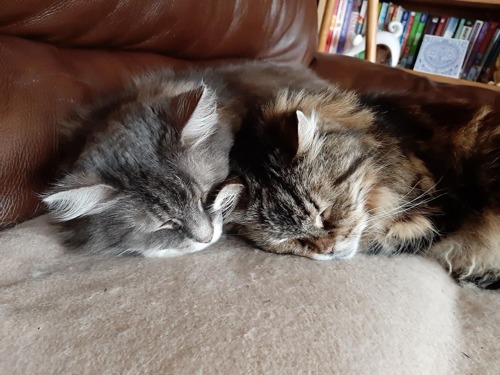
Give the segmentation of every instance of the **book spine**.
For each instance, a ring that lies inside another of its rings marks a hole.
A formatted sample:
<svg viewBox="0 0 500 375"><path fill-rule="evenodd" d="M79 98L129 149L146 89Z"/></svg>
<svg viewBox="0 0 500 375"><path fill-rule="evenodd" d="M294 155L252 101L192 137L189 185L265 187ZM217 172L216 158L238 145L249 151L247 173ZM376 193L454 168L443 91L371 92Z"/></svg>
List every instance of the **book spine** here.
<svg viewBox="0 0 500 375"><path fill-rule="evenodd" d="M435 17L429 16L427 21L426 26L424 30L424 35L433 35L436 29L439 22L439 17Z"/></svg>
<svg viewBox="0 0 500 375"><path fill-rule="evenodd" d="M383 3L382 4L379 12L378 25L378 30L383 30L384 23L385 17L386 17L389 5L389 4L385 2Z"/></svg>
<svg viewBox="0 0 500 375"><path fill-rule="evenodd" d="M386 15L384 19L383 28L383 30L388 30L388 26L391 21L396 8L396 5L392 3L389 3L388 9Z"/></svg>
<svg viewBox="0 0 500 375"><path fill-rule="evenodd" d="M495 68L495 62L500 51L500 39L498 40L497 40L494 46L490 52L483 68L480 74L479 81L484 83L488 83L490 80L493 74L493 72Z"/></svg>
<svg viewBox="0 0 500 375"><path fill-rule="evenodd" d="M338 47L341 30L342 29L343 17L344 17L347 4L347 0L339 0L338 11L337 11L335 27L334 27L332 35L332 39L329 52L332 53L337 53L337 49Z"/></svg>
<svg viewBox="0 0 500 375"><path fill-rule="evenodd" d="M412 12L413 20L411 28L409 32L409 34L405 44L403 53L400 62L402 67L408 68L408 59L410 52L410 50L414 40L417 28L418 28L421 12Z"/></svg>
<svg viewBox="0 0 500 375"><path fill-rule="evenodd" d="M484 22L480 20L476 20L473 27L470 35L469 42L464 63L462 66L462 69L461 78L464 78L466 75L465 69L466 65L469 60L476 43L476 41L482 29Z"/></svg>
<svg viewBox="0 0 500 375"><path fill-rule="evenodd" d="M453 36L453 38L458 39L461 33L464 26L466 20L462 18L459 23L455 32Z"/></svg>
<svg viewBox="0 0 500 375"><path fill-rule="evenodd" d="M411 11L404 10L401 18L401 23L403 26L403 31L400 37L400 44L402 48L404 48L404 44L407 36L407 32L409 29L408 25L409 25Z"/></svg>
<svg viewBox="0 0 500 375"><path fill-rule="evenodd" d="M457 27L459 22L459 19L455 17L450 17L447 22L443 33L443 37L448 38L452 38Z"/></svg>
<svg viewBox="0 0 500 375"><path fill-rule="evenodd" d="M344 52L345 52L349 51L352 47L352 42L356 34L355 32L357 21L359 15L361 3L361 0L354 0L354 3L353 10L350 17L346 40L345 39Z"/></svg>
<svg viewBox="0 0 500 375"><path fill-rule="evenodd" d="M367 0L363 0L358 17L358 18L355 31L356 35L359 35L363 33L363 27L365 22L364 22L366 14L368 2Z"/></svg>
<svg viewBox="0 0 500 375"><path fill-rule="evenodd" d="M474 25L473 21L469 20L466 20L462 29L462 31L458 39L469 40L472 29L473 23Z"/></svg>
<svg viewBox="0 0 500 375"><path fill-rule="evenodd" d="M397 6L392 18L392 21L401 22L403 11L404 13L404 9L400 6Z"/></svg>
<svg viewBox="0 0 500 375"><path fill-rule="evenodd" d="M324 52L329 52L327 47L328 41L331 37L331 23L334 11L333 10L334 5L336 0L329 0L325 2L325 6L323 16L321 22L319 39L318 44L318 49L320 49Z"/></svg>
<svg viewBox="0 0 500 375"><path fill-rule="evenodd" d="M483 26L473 49L469 60L466 64L464 71L465 77L468 80L474 80L477 78L479 66L480 66L482 58L491 41L498 26L498 22L484 22Z"/></svg>
<svg viewBox="0 0 500 375"><path fill-rule="evenodd" d="M324 52L328 53L330 50L333 34L333 30L336 23L336 16L338 9L339 1L335 0L335 4L334 2L332 9L333 8L330 20L330 23L329 30L325 46Z"/></svg>
<svg viewBox="0 0 500 375"><path fill-rule="evenodd" d="M444 16L443 15L440 19L439 23L435 31L435 34L433 34L437 36L441 36L443 35L448 17Z"/></svg>
<svg viewBox="0 0 500 375"><path fill-rule="evenodd" d="M419 47L422 39L423 33L428 15L426 13L422 13L420 16L419 22L416 31L410 50L407 65L408 68L412 68L418 51L418 47Z"/></svg>
<svg viewBox="0 0 500 375"><path fill-rule="evenodd" d="M472 79L479 82L481 75L481 73L486 65L486 63L490 55L494 49L496 44L500 39L500 29L496 29L496 30L483 55L481 61L477 70L476 76Z"/></svg>
<svg viewBox="0 0 500 375"><path fill-rule="evenodd" d="M340 35L339 39L339 43L337 48L337 52L338 54L342 54L344 52L344 48L346 41L347 36L349 27L350 25L350 21L354 4L354 0L348 0L343 21Z"/></svg>

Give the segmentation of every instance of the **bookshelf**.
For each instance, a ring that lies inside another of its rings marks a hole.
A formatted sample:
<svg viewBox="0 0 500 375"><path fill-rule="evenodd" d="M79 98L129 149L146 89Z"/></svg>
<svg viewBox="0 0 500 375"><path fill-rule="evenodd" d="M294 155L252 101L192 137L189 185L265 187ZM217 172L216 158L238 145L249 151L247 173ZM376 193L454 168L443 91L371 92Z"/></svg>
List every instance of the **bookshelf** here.
<svg viewBox="0 0 500 375"><path fill-rule="evenodd" d="M452 17L471 18L500 22L500 0L392 0L392 2L402 6L404 8L436 15L444 15ZM368 5L366 11L366 44L365 59L372 62L376 61L376 36L378 29L378 18L379 0L367 0ZM483 83L431 74L414 71L410 69L403 69L411 74L426 76L436 81L455 84L461 84L492 89L500 92L500 87ZM335 0L323 0L323 7L322 12L323 14L320 31L318 49L319 50L326 37L330 23L327 16L328 12L332 10Z"/></svg>

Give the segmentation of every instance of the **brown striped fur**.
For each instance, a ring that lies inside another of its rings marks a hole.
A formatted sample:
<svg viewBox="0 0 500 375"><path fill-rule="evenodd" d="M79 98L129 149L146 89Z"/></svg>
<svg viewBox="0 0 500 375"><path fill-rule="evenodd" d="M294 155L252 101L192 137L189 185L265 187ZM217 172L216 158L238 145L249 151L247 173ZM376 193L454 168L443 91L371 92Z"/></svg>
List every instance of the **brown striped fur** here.
<svg viewBox="0 0 500 375"><path fill-rule="evenodd" d="M320 90L281 90L272 101L265 103L247 118L237 136L232 154L233 170L246 185L246 194L230 218L230 228L265 250L278 253L290 253L318 259L350 258L357 252L380 253L390 255L403 252L419 253L436 259L460 280L471 280L483 287L496 287L500 277L500 114L488 106L477 106L461 101L442 104L426 103L405 93L361 97L331 86Z"/></svg>

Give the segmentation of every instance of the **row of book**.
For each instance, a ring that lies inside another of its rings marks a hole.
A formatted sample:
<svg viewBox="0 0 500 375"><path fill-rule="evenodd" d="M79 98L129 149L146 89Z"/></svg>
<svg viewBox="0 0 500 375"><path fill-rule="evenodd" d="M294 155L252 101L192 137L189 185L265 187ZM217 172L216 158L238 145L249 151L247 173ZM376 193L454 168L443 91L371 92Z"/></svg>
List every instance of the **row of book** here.
<svg viewBox="0 0 500 375"><path fill-rule="evenodd" d="M424 35L433 35L447 38L464 40L468 41L467 49L460 73L460 78L475 81L488 82L494 70L495 61L500 51L500 31L498 22L478 20L462 19L454 17L432 15L422 12L407 10L396 4L385 2L379 3L378 24L378 30L387 30L389 23L393 21L401 22L404 31L400 37L401 51L401 57L398 65L405 68L412 69L416 61ZM332 15L325 14L330 25L324 51L328 53L343 54L351 48L354 37L359 34L364 35L366 30L366 22L367 0L335 0Z"/></svg>

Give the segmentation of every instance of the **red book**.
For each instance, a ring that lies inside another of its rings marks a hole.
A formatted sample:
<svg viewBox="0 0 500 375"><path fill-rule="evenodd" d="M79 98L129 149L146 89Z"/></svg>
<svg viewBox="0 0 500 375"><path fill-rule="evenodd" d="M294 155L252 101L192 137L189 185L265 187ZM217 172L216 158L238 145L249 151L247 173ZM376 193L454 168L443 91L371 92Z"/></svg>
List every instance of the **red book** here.
<svg viewBox="0 0 500 375"><path fill-rule="evenodd" d="M326 42L324 52L328 53L330 49L331 44L333 35L333 30L336 23L338 9L339 5L339 1L337 0L336 1L333 7L333 12L332 12L330 24L329 31Z"/></svg>
<svg viewBox="0 0 500 375"><path fill-rule="evenodd" d="M499 25L499 22L489 22L486 27L486 32L485 30L484 36L481 41L477 40L477 49L473 53L471 57L471 61L469 66L468 66L466 79L471 80L475 80L479 74L479 71L483 57L490 44Z"/></svg>
<svg viewBox="0 0 500 375"><path fill-rule="evenodd" d="M434 35L439 36L443 36L447 21L449 17L445 16L444 16L442 17L441 17L437 27L435 31Z"/></svg>

